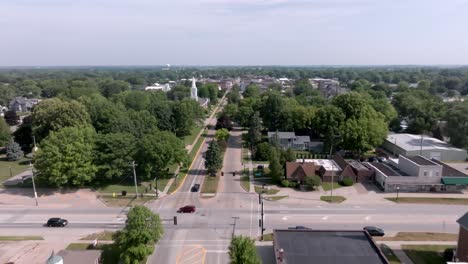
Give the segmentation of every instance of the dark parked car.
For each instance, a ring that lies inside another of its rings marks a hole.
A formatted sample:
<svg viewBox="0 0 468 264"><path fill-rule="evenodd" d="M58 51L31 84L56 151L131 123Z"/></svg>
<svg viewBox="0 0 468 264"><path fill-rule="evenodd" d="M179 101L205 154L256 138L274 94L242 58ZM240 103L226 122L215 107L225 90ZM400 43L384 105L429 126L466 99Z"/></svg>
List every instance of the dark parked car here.
<svg viewBox="0 0 468 264"><path fill-rule="evenodd" d="M193 205L189 205L182 207L176 212L181 213L194 213L196 209L197 208Z"/></svg>
<svg viewBox="0 0 468 264"><path fill-rule="evenodd" d="M288 229L305 230L309 230L312 229L304 226L296 226L294 227L288 227Z"/></svg>
<svg viewBox="0 0 468 264"><path fill-rule="evenodd" d="M200 184L194 184L194 185L191 189L192 192L198 192L200 188Z"/></svg>
<svg viewBox="0 0 468 264"><path fill-rule="evenodd" d="M59 218L51 218L47 221L46 226L49 227L65 227L68 223L69 222L65 219Z"/></svg>
<svg viewBox="0 0 468 264"><path fill-rule="evenodd" d="M384 236L385 234L384 230L383 229L372 226L367 226L362 229L366 231L372 236Z"/></svg>

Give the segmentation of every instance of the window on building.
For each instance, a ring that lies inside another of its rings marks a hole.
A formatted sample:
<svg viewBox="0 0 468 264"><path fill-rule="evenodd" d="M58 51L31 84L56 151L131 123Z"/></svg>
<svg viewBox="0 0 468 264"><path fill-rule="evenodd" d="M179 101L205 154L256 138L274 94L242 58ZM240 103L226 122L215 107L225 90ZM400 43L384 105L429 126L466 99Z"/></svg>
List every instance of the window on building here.
<svg viewBox="0 0 468 264"><path fill-rule="evenodd" d="M423 175L426 176L427 176L428 172L427 174L427 171L424 171Z"/></svg>

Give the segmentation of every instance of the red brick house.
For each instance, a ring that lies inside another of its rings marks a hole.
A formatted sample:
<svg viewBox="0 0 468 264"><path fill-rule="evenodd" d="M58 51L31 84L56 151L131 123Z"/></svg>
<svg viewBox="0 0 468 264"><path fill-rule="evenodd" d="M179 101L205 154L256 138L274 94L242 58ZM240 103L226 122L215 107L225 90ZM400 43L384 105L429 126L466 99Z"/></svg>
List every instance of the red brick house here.
<svg viewBox="0 0 468 264"><path fill-rule="evenodd" d="M286 165L286 179L290 181L292 181L303 182L306 177L316 175L316 167L314 163L289 162L287 162Z"/></svg>
<svg viewBox="0 0 468 264"><path fill-rule="evenodd" d="M468 212L456 221L460 225L459 234L456 253L456 258L457 258L459 262L468 262Z"/></svg>

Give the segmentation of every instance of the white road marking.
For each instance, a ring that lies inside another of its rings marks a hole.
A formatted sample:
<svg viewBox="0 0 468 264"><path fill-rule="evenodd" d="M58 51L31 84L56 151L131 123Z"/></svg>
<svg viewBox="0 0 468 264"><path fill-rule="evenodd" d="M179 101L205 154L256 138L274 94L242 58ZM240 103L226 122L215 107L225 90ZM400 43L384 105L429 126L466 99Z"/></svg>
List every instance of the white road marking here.
<svg viewBox="0 0 468 264"><path fill-rule="evenodd" d="M364 219L367 221L368 221L372 218L370 216L366 216Z"/></svg>
<svg viewBox="0 0 468 264"><path fill-rule="evenodd" d="M285 221L289 219L288 218L287 216L283 216L282 219L283 220Z"/></svg>
<svg viewBox="0 0 468 264"><path fill-rule="evenodd" d="M362 208L359 206L352 206L355 208Z"/></svg>
<svg viewBox="0 0 468 264"><path fill-rule="evenodd" d="M323 218L322 216L322 220L327 220L328 218L328 216L324 216Z"/></svg>

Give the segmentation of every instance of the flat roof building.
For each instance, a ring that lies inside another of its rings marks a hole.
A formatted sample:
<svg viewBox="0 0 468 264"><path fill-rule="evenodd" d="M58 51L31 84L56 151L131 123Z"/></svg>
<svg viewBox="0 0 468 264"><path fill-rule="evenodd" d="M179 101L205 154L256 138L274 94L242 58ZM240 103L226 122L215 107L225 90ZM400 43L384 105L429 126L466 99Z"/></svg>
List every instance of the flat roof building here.
<svg viewBox="0 0 468 264"><path fill-rule="evenodd" d="M465 161L467 158L467 150L457 148L445 142L432 137L409 134L389 134L382 145L382 147L391 153L397 156L401 155L410 156L416 156L420 155L429 159L435 159L443 161Z"/></svg>
<svg viewBox="0 0 468 264"><path fill-rule="evenodd" d="M368 233L362 230L354 231L319 230L295 229L281 230L273 230L273 241L275 258L277 264L306 264L313 263L336 264L370 264L389 263L385 256Z"/></svg>

